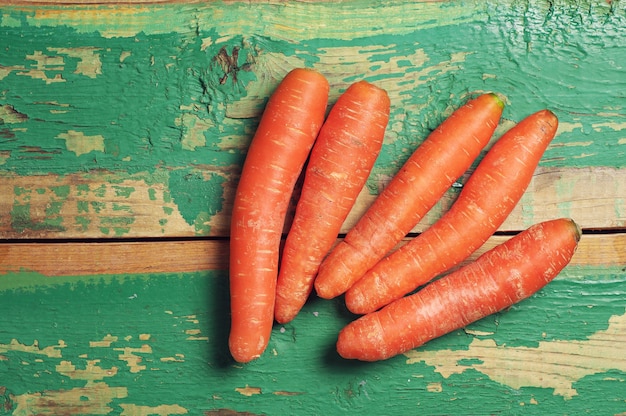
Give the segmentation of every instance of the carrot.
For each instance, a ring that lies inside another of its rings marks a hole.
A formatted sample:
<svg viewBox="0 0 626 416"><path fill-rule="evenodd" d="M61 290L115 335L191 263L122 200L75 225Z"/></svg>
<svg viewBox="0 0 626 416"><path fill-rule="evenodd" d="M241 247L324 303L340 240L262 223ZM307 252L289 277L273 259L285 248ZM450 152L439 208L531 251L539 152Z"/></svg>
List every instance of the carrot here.
<svg viewBox="0 0 626 416"><path fill-rule="evenodd" d="M242 170L232 210L230 243L230 273L231 328L229 338L229 348L234 359L239 362L248 362L260 356L267 347L273 323L276 281L278 272L279 248L286 215L293 189L325 117L329 88L328 82L323 75L313 70L298 68L288 73L269 99L249 148Z"/></svg>
<svg viewBox="0 0 626 416"><path fill-rule="evenodd" d="M426 139L409 158L403 166L342 241L330 253L320 266L315 282L316 293L323 298L333 298L343 293L369 269L373 266L407 234L435 204L445 192L468 168L492 136L503 110L504 104L496 95L488 93L475 98L458 109L435 130Z"/></svg>
<svg viewBox="0 0 626 416"><path fill-rule="evenodd" d="M380 151L389 117L390 101L386 91L365 81L360 81L351 85L339 98L331 110L321 129L310 155L300 196L298 201L293 222L286 239L279 271L276 294L275 319L280 323L290 322L298 313L311 293L315 276L322 260L336 241L340 229L365 183Z"/></svg>
<svg viewBox="0 0 626 416"><path fill-rule="evenodd" d="M383 360L417 347L435 338L456 330L527 298L550 282L571 260L581 235L581 230L573 220L562 218L536 224L482 255L474 262L453 272L448 275L429 284L416 293L399 299L377 311L363 316L344 327L338 336L337 351L344 358L368 361Z"/></svg>
<svg viewBox="0 0 626 416"><path fill-rule="evenodd" d="M545 150L556 134L558 119L550 110L541 110L527 117L509 130L493 145L469 179L453 205L437 222L411 241L380 261L348 290L345 297L347 307L352 313L363 314L371 312L412 291L438 275L456 266L482 245L503 223L520 199L530 183L534 172Z"/></svg>

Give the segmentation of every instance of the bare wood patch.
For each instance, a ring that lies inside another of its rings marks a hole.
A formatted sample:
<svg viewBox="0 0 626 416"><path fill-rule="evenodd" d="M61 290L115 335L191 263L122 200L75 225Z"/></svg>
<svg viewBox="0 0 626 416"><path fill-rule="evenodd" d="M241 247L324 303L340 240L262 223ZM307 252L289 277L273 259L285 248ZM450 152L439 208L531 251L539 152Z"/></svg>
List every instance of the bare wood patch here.
<svg viewBox="0 0 626 416"><path fill-rule="evenodd" d="M245 387L241 388L235 388L235 391L245 396L250 396L257 395L262 393L262 391L260 387L253 387L246 385Z"/></svg>
<svg viewBox="0 0 626 416"><path fill-rule="evenodd" d="M586 340L560 340L539 342L538 347L510 347L497 345L494 340L487 339L483 340L476 338L470 344L467 350L450 350L428 351L413 350L406 353L408 365L421 362L434 366L436 371L446 378L454 374L459 374L469 369L473 369L487 375L493 380L516 389L527 386L549 388L554 389L554 394L569 399L578 394L574 386L577 381L588 375L606 372L611 370L626 371L626 355L618 351L626 343L626 315L610 317L608 329L593 334ZM474 359L480 357L479 362Z"/></svg>
<svg viewBox="0 0 626 416"><path fill-rule="evenodd" d="M61 177L52 175L38 176L20 176L3 172L0 184L0 204L0 238L60 238L165 237L198 236L198 230L183 218L176 203L171 198L166 184L157 182L149 183L144 179L115 174L89 175L74 174ZM606 167L584 168L541 168L537 170L526 193L500 229L502 231L519 231L537 222L560 217L571 217L585 229L626 228L626 170ZM237 179L228 169L219 174L227 178L222 190L224 201L222 209L210 218L210 236L228 236L230 215ZM458 190L451 189L412 231L420 232L436 221L454 202ZM364 188L340 231L345 233L352 227L377 196ZM377 187L380 193L390 178L380 178ZM291 208L285 227L287 232L293 212Z"/></svg>
<svg viewBox="0 0 626 416"><path fill-rule="evenodd" d="M77 387L65 390L46 390L41 392L27 393L15 396L13 399L15 406L15 414L58 414L59 409L66 415L107 414L113 410L109 405L113 399L119 399L126 398L128 394L127 387L112 387L102 382L90 383L83 387Z"/></svg>
<svg viewBox="0 0 626 416"><path fill-rule="evenodd" d="M177 404L166 405L164 404L156 406L150 406L131 404L120 404L123 410L120 416L146 416L153 415L164 416L185 414L189 413L187 409Z"/></svg>
<svg viewBox="0 0 626 416"><path fill-rule="evenodd" d="M57 345L50 345L40 349L39 343L36 339L32 345L21 344L18 340L14 339L8 344L0 344L0 353L11 351L16 351L28 353L36 355L42 355L51 358L59 358L62 356L61 349L66 347L66 345L63 341L59 341Z"/></svg>

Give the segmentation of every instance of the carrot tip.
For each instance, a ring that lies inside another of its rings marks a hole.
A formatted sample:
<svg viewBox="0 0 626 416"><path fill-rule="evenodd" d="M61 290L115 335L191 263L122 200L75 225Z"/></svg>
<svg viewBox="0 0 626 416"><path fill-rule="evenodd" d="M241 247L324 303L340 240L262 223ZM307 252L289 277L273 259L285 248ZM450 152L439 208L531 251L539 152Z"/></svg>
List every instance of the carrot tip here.
<svg viewBox="0 0 626 416"><path fill-rule="evenodd" d="M275 319L277 323L282 324L286 324L292 321L296 317L297 313L298 312L288 311L285 311L281 312L276 312L275 315Z"/></svg>
<svg viewBox="0 0 626 416"><path fill-rule="evenodd" d="M558 125L558 117L552 110L548 109L545 110L554 118L554 122Z"/></svg>
<svg viewBox="0 0 626 416"><path fill-rule="evenodd" d="M493 93L489 93L495 100L498 106L502 109L504 109L505 105L504 101L502 100L498 94L491 92Z"/></svg>
<svg viewBox="0 0 626 416"><path fill-rule="evenodd" d="M580 226L580 225L573 220L571 220L571 221L575 228L575 236L576 242L579 242L582 235L582 230Z"/></svg>

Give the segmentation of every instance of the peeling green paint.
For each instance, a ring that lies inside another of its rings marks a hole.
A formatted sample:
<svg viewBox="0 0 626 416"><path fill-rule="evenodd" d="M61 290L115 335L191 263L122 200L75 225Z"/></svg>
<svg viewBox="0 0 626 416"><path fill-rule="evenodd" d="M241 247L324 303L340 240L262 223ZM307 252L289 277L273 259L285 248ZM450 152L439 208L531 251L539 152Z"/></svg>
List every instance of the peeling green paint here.
<svg viewBox="0 0 626 416"><path fill-rule="evenodd" d="M69 196L70 192L70 187L67 185L62 185L64 186L60 186L52 187L51 189L54 194L59 198L66 198Z"/></svg>
<svg viewBox="0 0 626 416"><path fill-rule="evenodd" d="M367 187L374 195L436 125L470 96L483 91L498 91L506 101L503 127L545 106L555 111L561 120L561 132L540 163L548 167L625 167L624 79L626 10L621 2L507 0L482 2L393 2L381 7L375 2L272 2L262 3L224 2L141 5L6 6L0 12L0 172L27 178L55 178L47 183L9 187L8 221L16 234L46 230L97 229L103 236L124 237L135 231L138 205L153 200L157 236L173 223L184 222L197 235L209 235L217 214L223 211L235 180L265 101L283 74L292 66L312 66L330 76L333 100L352 81L365 78L390 91L393 110L384 147ZM571 348L602 334L624 315L624 268L573 267L531 299L424 346L423 351L440 353L437 360L407 364L407 356L369 365L340 361L333 349L337 331L352 318L339 301L312 299L293 323L275 326L268 354L247 366L235 366L227 353L228 289L225 271L172 274L48 277L25 271L0 275L0 413L45 414L55 405L64 404L83 414L203 414L301 412L400 414L456 414L485 409L494 414L624 414L624 371L616 354L614 367L568 380L567 397L539 383L517 386L518 373L504 381L479 367L487 361L466 355L479 342L491 341L499 350L541 352L552 340ZM536 220L534 194L525 194L523 220L529 225ZM615 219L623 218L624 198L615 199ZM573 191L570 184L553 187L563 199ZM569 213L569 202L559 202L554 212ZM450 363L457 365L455 374L439 372ZM621 353L623 342L611 345Z"/></svg>
<svg viewBox="0 0 626 416"><path fill-rule="evenodd" d="M130 212L132 211L132 207L130 205L117 203L113 203L112 209L115 211L123 211Z"/></svg>
<svg viewBox="0 0 626 416"><path fill-rule="evenodd" d="M148 190L148 194L149 198L151 201L155 201L156 199L156 190L152 188L149 188Z"/></svg>
<svg viewBox="0 0 626 416"><path fill-rule="evenodd" d="M560 117L560 132L540 162L543 167L577 168L583 166L624 168L626 158L624 108L621 94L626 55L622 33L626 20L626 10L612 3L532 2L526 0L469 4L461 3L398 2L381 8L374 4L298 3L292 5L260 4L251 8L235 3L180 4L145 6L76 6L60 12L55 6L3 8L0 29L0 171L21 177L58 175L60 185L42 190L13 189L17 204L27 204L25 192L34 192L56 202L72 200L90 202L76 207L81 216L93 215L91 225L117 207L91 204L114 198L128 199L129 215L138 211L132 208L158 198L167 217L180 215L187 227L173 219L168 223L175 233L211 233L211 223L223 222L224 188L231 192L265 102L286 71L295 66L311 66L324 73L332 84L331 102L352 82L364 78L388 90L393 104L384 146L366 186L371 195L376 195L427 135L469 97L488 90L500 93L507 104L499 130L542 108L550 108ZM192 197L179 174L199 171L205 178L199 193L216 192L209 197ZM17 230L27 230L24 208L15 208ZM44 198L30 203L33 214L43 213ZM311 29L304 23L310 15L324 22ZM76 184L61 184L69 175L81 175ZM530 223L536 216L527 205L524 220ZM153 231L163 231L156 218ZM564 216L571 208L561 204ZM129 187L124 180L140 181ZM285 23L280 16L291 16Z"/></svg>
<svg viewBox="0 0 626 416"><path fill-rule="evenodd" d="M18 186L15 186L14 189L14 195L17 196L21 196L23 195L28 194L32 191L30 189Z"/></svg>
<svg viewBox="0 0 626 416"><path fill-rule="evenodd" d="M80 200L76 202L77 206L77 212L80 213L88 213L89 211L89 202L87 201L80 201Z"/></svg>
<svg viewBox="0 0 626 416"><path fill-rule="evenodd" d="M113 186L113 188L115 192L115 196L120 197L129 198L131 194L135 191L135 188L131 187Z"/></svg>
<svg viewBox="0 0 626 416"><path fill-rule="evenodd" d="M624 359L618 356L599 374L577 375L556 388L542 387L544 380L531 378L530 385L514 386L527 375L514 365L503 379L492 373L499 368L481 369L491 356L471 357L467 352L490 341L500 353L526 351L534 357L542 355L548 380L552 356L558 362L580 364L580 358L571 349L592 339L598 349L612 346L607 329L624 318L624 275L620 268L598 269L581 267L569 270L568 275L551 283L538 294L516 306L431 342L413 354L377 363L361 363L342 360L334 352L337 331L354 317L346 313L340 300L311 299L294 322L274 327L268 352L258 360L245 366L235 365L229 357L227 345L228 317L228 279L224 271L188 273L46 277L26 271L0 276L0 316L4 317L0 345L0 370L4 376L0 385L16 404L39 393L53 403L69 403L69 398L59 399L58 392L86 388L100 382L101 395L86 394L84 406L104 405L117 414L124 405L137 404L153 407L176 404L194 415L225 407L269 415L279 408L282 412L301 414L359 412L378 414L467 414L467 409L506 414L571 414L604 412L619 415L623 410ZM123 386L124 396L114 400L105 392ZM561 346L561 354L553 354L546 348L552 341ZM596 281L576 278L596 275ZM615 352L622 350L621 344L615 344ZM457 372L444 371L454 365Z"/></svg>
<svg viewBox="0 0 626 416"><path fill-rule="evenodd" d="M91 200L90 204L93 209L96 213L100 213L101 212L105 209L106 205L104 202L92 201Z"/></svg>
<svg viewBox="0 0 626 416"><path fill-rule="evenodd" d="M238 70L237 81L216 60L224 46L228 57L234 47L240 47L238 65L270 58L271 53L295 54L321 68L336 58L322 51L331 47L340 51L342 45L364 54L372 77L365 72L334 81L351 81L363 76L388 88L393 97L392 124L408 114L411 121L392 133L403 139L403 147L387 145L378 166L382 169L394 169L442 118L441 109L458 106L473 91L493 90L505 95L509 105L504 116L516 120L541 107L551 107L564 122L579 121L586 141L587 163L623 167L624 149L608 155L600 151L604 142L616 142L623 137L623 128L606 125L599 113L623 111L611 85L621 80L621 69L626 63L620 35L625 18L622 9L594 4L578 9L560 1L548 8L542 3L489 3L471 8L454 2L444 8L453 15L438 18L435 26L426 18L444 6L424 4L403 5L427 11L412 27L389 27L383 17L398 10L391 6L368 23L367 28L386 27L387 31L369 29L366 36L340 39L341 31L334 31L332 43L324 33L332 24L303 41L298 52L291 43L279 38L269 41L249 35L227 34L229 27L199 26L195 34L171 16L183 16L190 6L156 7L150 12L141 8L131 9L139 15L153 13L151 20L168 13L169 31L145 30L119 37L106 37L96 21L73 21L66 26L55 20L53 26L45 26L45 12L8 11L3 15L14 24L0 24L0 30L7 47L0 50L0 62L7 72L0 82L11 87L0 100L28 118L21 120L4 167L26 175L35 170L68 173L90 168L123 169L130 173L153 170L158 166L183 167L197 162L225 166L238 164L263 103L277 81L262 82L254 70ZM59 121L67 120L84 127L81 138L100 136L102 126L107 126L99 152L67 151L54 142L56 137L72 131ZM543 164L574 164L581 151L576 145L566 152L560 147L558 155L549 150ZM54 152L50 158L38 160L37 168L22 161L39 156L22 147L32 137L41 137L42 152ZM86 75L80 66L82 61L65 46L71 38L75 51L97 57L99 69ZM65 82L38 88L43 80L23 75L40 67L42 61L48 77L60 76ZM229 16L224 20L241 22L251 10L234 7L218 9ZM308 12L330 8L337 19L342 19L341 5L298 4ZM580 132L562 132L558 142L580 141ZM281 13L279 8L261 4L253 13ZM219 151L222 140L234 140L233 153ZM214 13L216 7L193 8L195 16ZM22 38L25 29L33 33L48 31L51 36ZM64 98L64 113L54 113L59 97ZM483 40L481 51L471 47L476 38ZM253 34L258 17L253 17L247 27ZM245 113L233 123L228 113ZM37 15L37 24L23 16ZM585 24L571 24L578 15ZM37 56L40 63L27 60L27 56ZM421 58L403 59L417 52ZM601 133L602 142L589 136ZM358 56L348 56L358 66ZM109 20L105 26L114 31ZM442 73L443 63L450 63ZM132 100L126 98L132 90Z"/></svg>
<svg viewBox="0 0 626 416"><path fill-rule="evenodd" d="M85 195L89 193L90 189L88 184L79 184L76 186L77 190L77 195L80 196Z"/></svg>
<svg viewBox="0 0 626 416"><path fill-rule="evenodd" d="M84 232L88 229L91 223L91 221L88 217L80 216L76 216L74 219L80 230Z"/></svg>
<svg viewBox="0 0 626 416"><path fill-rule="evenodd" d="M96 189L93 190L94 195L101 198L105 197L107 189L105 184L101 185Z"/></svg>
<svg viewBox="0 0 626 416"><path fill-rule="evenodd" d="M194 226L200 232L206 232L210 225L207 223L210 217L222 209L223 201L223 191L222 186L225 180L224 178L216 174L210 174L207 179L202 172L194 169L180 169L170 172L168 187L172 196L173 200L177 205L181 214L187 223Z"/></svg>
<svg viewBox="0 0 626 416"><path fill-rule="evenodd" d="M15 203L10 213L11 219L11 227L18 233L22 233L28 231L50 231L61 232L66 230L66 226L63 226L64 218L59 214L62 203L51 203L46 209L46 217L41 221L34 221L31 215L31 204L28 203L22 204Z"/></svg>
<svg viewBox="0 0 626 416"><path fill-rule="evenodd" d="M114 235L117 237L121 237L130 232L130 227L113 227Z"/></svg>
<svg viewBox="0 0 626 416"><path fill-rule="evenodd" d="M23 232L25 228L27 228L31 218L30 211L30 204L19 204L15 203L11 211L11 225L13 229L19 233Z"/></svg>
<svg viewBox="0 0 626 416"><path fill-rule="evenodd" d="M63 202L55 201L54 201L50 203L46 209L46 216L57 216L61 211L62 205L63 207Z"/></svg>

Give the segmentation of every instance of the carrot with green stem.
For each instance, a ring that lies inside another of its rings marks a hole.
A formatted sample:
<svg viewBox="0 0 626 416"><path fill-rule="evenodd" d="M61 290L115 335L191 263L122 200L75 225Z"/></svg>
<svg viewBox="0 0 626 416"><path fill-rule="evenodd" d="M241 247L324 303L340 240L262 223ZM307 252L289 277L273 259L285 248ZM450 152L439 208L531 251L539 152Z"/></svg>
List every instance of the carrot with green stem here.
<svg viewBox="0 0 626 416"><path fill-rule="evenodd" d="M376 310L410 292L460 263L482 245L503 223L521 198L531 181L535 170L544 152L555 136L558 124L558 118L549 110L541 110L527 117L506 132L491 148L471 175L452 207L437 221L424 232L379 262L372 268L347 291L345 298L348 309L355 314L365 314Z"/></svg>
<svg viewBox="0 0 626 416"><path fill-rule="evenodd" d="M284 245L277 283L276 295L275 318L279 323L289 322L298 314L311 292L320 263L337 239L340 229L365 183L380 151L389 119L390 101L386 91L366 81L360 81L351 85L337 100L322 127L310 155L300 196L297 204L293 221Z"/></svg>
<svg viewBox="0 0 626 416"><path fill-rule="evenodd" d="M414 294L398 299L379 310L360 317L343 328L338 336L337 351L343 358L367 361L384 360L420 346L433 339L439 337L506 308L529 297L554 279L569 262L574 254L582 231L572 219L561 218L536 224L482 255L475 261L429 284Z"/></svg>
<svg viewBox="0 0 626 416"><path fill-rule="evenodd" d="M322 263L314 283L317 294L323 298L332 298L342 294L393 248L422 218L436 203L457 179L468 169L492 136L501 116L504 104L495 94L486 93L468 102L453 113L420 145L346 236L330 253Z"/></svg>
<svg viewBox="0 0 626 416"><path fill-rule="evenodd" d="M275 292L278 269L279 249L287 211L294 187L324 120L330 86L324 76L310 69L298 68L288 73L269 99L249 148L242 170L236 193L232 212L230 238L230 271L231 328L229 338L229 348L234 359L239 362L248 362L260 356L267 347L274 319Z"/></svg>

